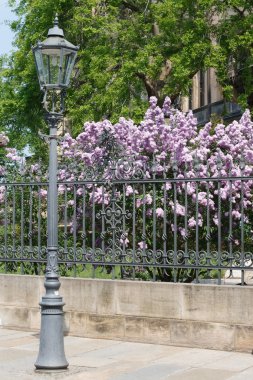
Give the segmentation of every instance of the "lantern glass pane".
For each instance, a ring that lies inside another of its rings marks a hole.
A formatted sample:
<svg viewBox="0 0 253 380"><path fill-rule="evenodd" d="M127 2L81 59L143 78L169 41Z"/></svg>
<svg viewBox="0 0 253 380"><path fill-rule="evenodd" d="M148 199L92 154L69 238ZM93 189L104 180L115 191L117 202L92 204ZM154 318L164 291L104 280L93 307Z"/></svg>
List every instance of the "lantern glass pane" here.
<svg viewBox="0 0 253 380"><path fill-rule="evenodd" d="M71 75L73 68L75 62L76 52L70 52L68 51L63 57L63 70L62 83L67 86L69 85Z"/></svg>
<svg viewBox="0 0 253 380"><path fill-rule="evenodd" d="M43 50L42 52L43 58L43 64L45 68L46 84L58 84L59 73L60 67L60 55L56 54L45 54Z"/></svg>
<svg viewBox="0 0 253 380"><path fill-rule="evenodd" d="M39 81L41 85L45 84L44 69L43 61L41 51L39 50L35 50L34 52L36 63L37 71L39 79Z"/></svg>

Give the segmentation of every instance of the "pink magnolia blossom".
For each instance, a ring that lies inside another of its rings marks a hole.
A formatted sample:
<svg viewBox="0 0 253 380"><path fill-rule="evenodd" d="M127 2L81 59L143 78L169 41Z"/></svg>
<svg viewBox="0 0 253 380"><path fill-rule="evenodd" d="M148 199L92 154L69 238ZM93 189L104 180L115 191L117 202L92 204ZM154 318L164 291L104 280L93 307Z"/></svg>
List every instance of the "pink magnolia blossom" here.
<svg viewBox="0 0 253 380"><path fill-rule="evenodd" d="M144 242L142 241L138 243L139 248L142 249L147 249L147 244Z"/></svg>
<svg viewBox="0 0 253 380"><path fill-rule="evenodd" d="M161 208L157 208L156 211L156 216L159 218L163 218L164 216L164 210Z"/></svg>
<svg viewBox="0 0 253 380"><path fill-rule="evenodd" d="M47 190L43 189L40 189L39 192L38 192L41 197L44 198L47 196Z"/></svg>

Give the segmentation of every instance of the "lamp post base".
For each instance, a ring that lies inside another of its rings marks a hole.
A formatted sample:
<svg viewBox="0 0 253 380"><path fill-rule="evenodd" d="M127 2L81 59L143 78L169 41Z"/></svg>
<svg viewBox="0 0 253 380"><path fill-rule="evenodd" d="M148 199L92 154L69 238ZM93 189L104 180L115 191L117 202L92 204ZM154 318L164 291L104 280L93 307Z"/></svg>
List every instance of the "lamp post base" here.
<svg viewBox="0 0 253 380"><path fill-rule="evenodd" d="M35 364L36 369L54 370L61 369L67 369L68 365L69 365L66 359L64 349L63 319L63 309L64 303L62 299L63 298L56 294L50 294L50 295L42 297L42 302L40 303L41 309L41 322L40 343L39 352L37 360Z"/></svg>

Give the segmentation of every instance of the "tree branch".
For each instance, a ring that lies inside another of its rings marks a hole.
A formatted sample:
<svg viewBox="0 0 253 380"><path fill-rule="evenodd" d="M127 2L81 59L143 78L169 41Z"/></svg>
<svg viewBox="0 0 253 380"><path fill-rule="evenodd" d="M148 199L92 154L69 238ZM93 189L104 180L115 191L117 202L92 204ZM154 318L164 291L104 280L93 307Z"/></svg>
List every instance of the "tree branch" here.
<svg viewBox="0 0 253 380"><path fill-rule="evenodd" d="M123 0L122 3L125 7L135 12L139 12L141 10L133 4Z"/></svg>
<svg viewBox="0 0 253 380"><path fill-rule="evenodd" d="M244 15L245 9L242 10L236 6L231 7L238 13L240 14L240 16L244 17Z"/></svg>
<svg viewBox="0 0 253 380"><path fill-rule="evenodd" d="M155 87L152 83L150 79L148 79L146 75L143 73L136 72L136 76L142 80L146 89L148 96L148 97L155 96L157 97L158 95Z"/></svg>
<svg viewBox="0 0 253 380"><path fill-rule="evenodd" d="M161 74L160 75L159 80L164 81L165 81L168 76L170 75L172 68L172 64L170 60L166 60L165 64L164 65L161 70Z"/></svg>

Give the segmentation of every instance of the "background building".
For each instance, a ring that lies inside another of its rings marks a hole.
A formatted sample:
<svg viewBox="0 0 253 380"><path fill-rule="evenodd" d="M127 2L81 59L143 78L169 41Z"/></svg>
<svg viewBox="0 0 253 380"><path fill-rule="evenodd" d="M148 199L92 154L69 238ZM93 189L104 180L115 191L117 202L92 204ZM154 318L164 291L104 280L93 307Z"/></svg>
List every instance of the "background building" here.
<svg viewBox="0 0 253 380"><path fill-rule="evenodd" d="M216 76L214 68L210 68L205 71L199 71L193 78L192 83L192 87L189 97L182 97L181 103L181 107L183 111L187 112L188 110L192 109L194 113L198 120L198 124L203 124L209 121L212 115L216 115L222 117L226 121L230 121L239 118L241 114L241 109L239 105L235 103L229 102L224 101L221 87L218 82Z"/></svg>

